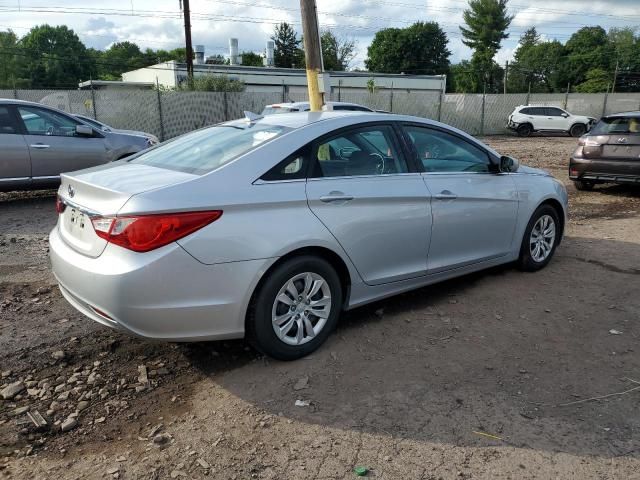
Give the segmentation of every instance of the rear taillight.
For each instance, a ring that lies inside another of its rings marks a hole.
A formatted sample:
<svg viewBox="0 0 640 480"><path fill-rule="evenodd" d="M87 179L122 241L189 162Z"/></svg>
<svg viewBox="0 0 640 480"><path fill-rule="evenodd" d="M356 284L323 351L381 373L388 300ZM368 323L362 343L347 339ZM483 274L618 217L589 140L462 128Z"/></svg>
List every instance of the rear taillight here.
<svg viewBox="0 0 640 480"><path fill-rule="evenodd" d="M91 221L96 234L109 242L137 252L146 252L161 247L188 235L220 218L223 212L219 209L214 211L194 212L130 216L93 217Z"/></svg>
<svg viewBox="0 0 640 480"><path fill-rule="evenodd" d="M66 205L60 197L61 196L57 196L56 199L55 209L57 214L61 214L65 211L66 207Z"/></svg>
<svg viewBox="0 0 640 480"><path fill-rule="evenodd" d="M584 135L578 139L578 143L580 146L595 147L600 147L608 142L608 137L599 136L595 137Z"/></svg>

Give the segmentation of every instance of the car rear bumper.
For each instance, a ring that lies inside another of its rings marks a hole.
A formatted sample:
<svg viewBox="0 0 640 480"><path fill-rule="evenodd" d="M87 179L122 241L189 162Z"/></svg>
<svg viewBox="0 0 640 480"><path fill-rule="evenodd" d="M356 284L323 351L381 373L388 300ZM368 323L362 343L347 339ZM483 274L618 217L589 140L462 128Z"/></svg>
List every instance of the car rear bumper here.
<svg viewBox="0 0 640 480"><path fill-rule="evenodd" d="M53 272L60 285L63 296L80 312L103 325L141 337L173 341L213 340L244 337L245 315L250 296L259 278L274 260L254 260L212 265L205 265L197 261L176 243L143 254L132 252L110 244L98 258L89 258L70 248L60 236L57 225L50 234L50 256Z"/></svg>
<svg viewBox="0 0 640 480"><path fill-rule="evenodd" d="M584 180L598 182L624 183L627 184L640 184L640 160L587 159L582 157L577 157L573 156L570 161L569 172L570 179L575 180Z"/></svg>

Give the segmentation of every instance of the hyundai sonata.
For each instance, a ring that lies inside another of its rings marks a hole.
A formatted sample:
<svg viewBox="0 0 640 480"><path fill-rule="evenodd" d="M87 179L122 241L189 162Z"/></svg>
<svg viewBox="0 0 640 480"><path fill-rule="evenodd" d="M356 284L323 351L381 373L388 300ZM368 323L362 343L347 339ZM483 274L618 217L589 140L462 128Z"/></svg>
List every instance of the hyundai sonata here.
<svg viewBox="0 0 640 480"><path fill-rule="evenodd" d="M52 267L64 296L78 310L95 321L143 337L176 341L212 340L247 337L260 351L280 359L296 359L313 351L325 341L336 324L341 311L425 285L500 264L514 262L525 271L539 270L550 261L563 233L567 211L567 195L564 186L547 173L522 166L513 158L505 157L459 130L426 119L377 113L323 112L283 114L228 122L187 134L126 160L63 175L57 201L58 221L50 236Z"/></svg>

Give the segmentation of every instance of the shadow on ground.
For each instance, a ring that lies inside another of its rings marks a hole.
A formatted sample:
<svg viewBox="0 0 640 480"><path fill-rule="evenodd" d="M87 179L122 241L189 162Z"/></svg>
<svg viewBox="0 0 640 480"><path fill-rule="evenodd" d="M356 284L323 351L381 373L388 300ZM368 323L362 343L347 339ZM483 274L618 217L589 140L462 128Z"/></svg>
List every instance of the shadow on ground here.
<svg viewBox="0 0 640 480"><path fill-rule="evenodd" d="M640 278L640 246L636 244L567 237L550 267L535 274L523 274L508 267L493 269L408 293L345 314L335 334L321 350L306 359L288 363L256 359L255 354L236 343L236 368L220 356L209 361L203 351L214 346L197 346L198 359L192 364L236 396L274 414L309 423L425 441L464 446L504 444L544 451L611 456L640 455L638 439L640 391L611 397L603 401L584 401L589 397L627 390L636 385L623 377L640 380L640 359L637 353L639 302L636 289ZM611 252L611 242L626 267L596 252ZM293 406L296 399L310 401L307 409ZM296 390L295 383L308 377L308 387ZM598 259L598 263L584 262L584 258ZM494 441L484 433L502 438ZM612 328L623 334L611 335Z"/></svg>

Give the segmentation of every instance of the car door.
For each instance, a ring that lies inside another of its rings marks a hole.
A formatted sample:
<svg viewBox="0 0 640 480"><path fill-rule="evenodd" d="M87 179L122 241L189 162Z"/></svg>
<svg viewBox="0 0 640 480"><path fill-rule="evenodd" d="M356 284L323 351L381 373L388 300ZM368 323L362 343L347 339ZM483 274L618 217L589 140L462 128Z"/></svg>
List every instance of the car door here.
<svg viewBox="0 0 640 480"><path fill-rule="evenodd" d="M305 187L310 209L335 237L349 257L365 282L371 285L386 283L424 275L431 228L430 202L428 192L419 172L410 167L391 124L371 124L366 126L340 130L315 142L311 153L314 167Z"/></svg>
<svg viewBox="0 0 640 480"><path fill-rule="evenodd" d="M15 116L15 112L12 106L8 105L0 105L0 190L9 188L27 185L30 183L31 171L31 166L28 147L20 128L19 122Z"/></svg>
<svg viewBox="0 0 640 480"><path fill-rule="evenodd" d="M432 196L431 212L433 217L430 248L428 254L428 274L436 273L503 256L511 252L518 208L518 199L516 185L510 174L496 174L488 152L479 145L457 134L436 128L408 124L403 127L408 142L413 148L413 153L424 169L423 178Z"/></svg>
<svg viewBox="0 0 640 480"><path fill-rule="evenodd" d="M554 107L545 107L546 116L545 121L546 129L550 130L567 131L570 126L568 123L568 114L560 108Z"/></svg>
<svg viewBox="0 0 640 480"><path fill-rule="evenodd" d="M32 177L34 182L45 180L55 179L63 172L78 170L105 163L109 161L105 141L101 134L97 133L90 137L76 135L76 127L80 122L56 111L44 108L27 105L16 105L17 112L24 125L25 138L30 152Z"/></svg>

